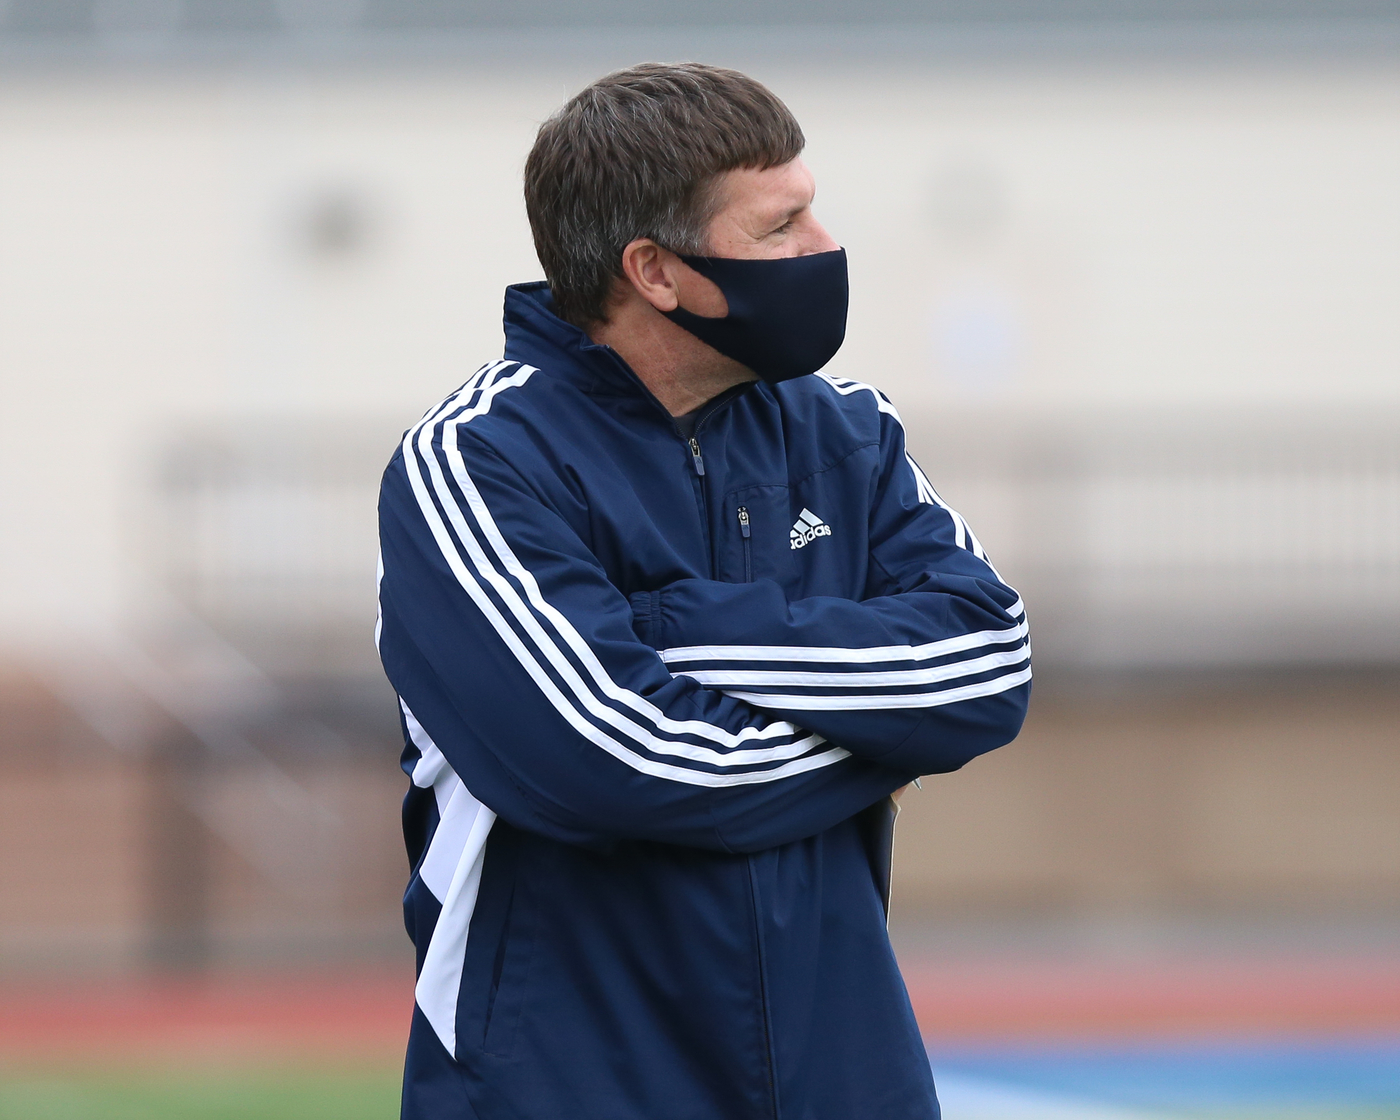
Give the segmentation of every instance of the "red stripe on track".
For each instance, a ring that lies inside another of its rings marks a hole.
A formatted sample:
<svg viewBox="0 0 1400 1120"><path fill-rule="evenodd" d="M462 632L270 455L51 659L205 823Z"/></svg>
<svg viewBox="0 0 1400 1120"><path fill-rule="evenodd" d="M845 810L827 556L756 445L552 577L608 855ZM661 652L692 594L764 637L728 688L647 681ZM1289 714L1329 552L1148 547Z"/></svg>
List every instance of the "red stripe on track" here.
<svg viewBox="0 0 1400 1120"><path fill-rule="evenodd" d="M0 1059L10 1062L65 1060L103 1061L210 1062L400 1061L413 1007L412 978L381 973L293 979L273 976L222 976L186 981L34 985L0 989Z"/></svg>
<svg viewBox="0 0 1400 1120"><path fill-rule="evenodd" d="M1170 963L981 961L956 964L916 963L904 971L917 1017L926 1036L956 1038L1161 1035L1195 1033L1326 1032L1400 1029L1400 959L1322 961L1310 960L1222 960Z"/></svg>
<svg viewBox="0 0 1400 1120"><path fill-rule="evenodd" d="M1100 1037L1121 1038L1195 1034L1400 1030L1400 959L1324 961L1314 960L1147 962L989 960L910 963L904 971L917 1017L927 1038L961 1041ZM0 1062L7 1063L316 1063L397 1065L401 1060L413 1003L411 978L394 972L298 977L221 975L191 981L30 984L0 988Z"/></svg>

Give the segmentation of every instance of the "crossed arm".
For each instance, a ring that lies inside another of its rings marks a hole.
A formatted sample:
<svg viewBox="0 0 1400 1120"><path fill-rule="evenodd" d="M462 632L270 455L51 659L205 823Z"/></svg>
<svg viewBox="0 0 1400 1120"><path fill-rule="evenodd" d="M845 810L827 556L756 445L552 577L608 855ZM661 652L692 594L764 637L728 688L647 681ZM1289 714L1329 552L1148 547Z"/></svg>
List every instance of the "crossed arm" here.
<svg viewBox="0 0 1400 1120"><path fill-rule="evenodd" d="M929 497L899 438L889 449L870 553L880 584L863 602L822 596L789 602L778 584L684 580L626 600L582 541L490 448L464 434L444 451L442 439L409 440L386 474L382 496L381 656L400 697L472 792L507 821L568 842L604 846L633 837L722 850L757 850L816 834L902 787L917 775L950 770L1014 737L1024 714L1030 679L1025 624L1018 598L970 546L958 517Z"/></svg>

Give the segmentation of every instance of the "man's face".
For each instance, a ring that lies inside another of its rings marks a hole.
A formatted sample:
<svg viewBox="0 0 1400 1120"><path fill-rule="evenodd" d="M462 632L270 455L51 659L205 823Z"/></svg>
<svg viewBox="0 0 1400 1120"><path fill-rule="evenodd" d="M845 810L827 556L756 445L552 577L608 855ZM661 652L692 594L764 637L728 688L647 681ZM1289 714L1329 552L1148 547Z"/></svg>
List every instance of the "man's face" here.
<svg viewBox="0 0 1400 1120"><path fill-rule="evenodd" d="M708 227L708 255L732 258L786 258L830 251L840 248L814 216L811 206L815 192L814 178L800 158L766 170L742 169L725 172L717 185L721 205Z"/></svg>
<svg viewBox="0 0 1400 1120"><path fill-rule="evenodd" d="M720 204L708 228L705 256L753 259L794 257L832 251L841 248L814 217L811 206L815 191L814 177L799 158L766 170L742 169L726 172L715 185ZM664 314L678 307L704 317L720 318L728 314L728 302L717 285L649 238L640 238L630 243L623 252L624 279L619 280L615 299L625 302L631 293ZM712 358L727 370L743 368L712 351Z"/></svg>

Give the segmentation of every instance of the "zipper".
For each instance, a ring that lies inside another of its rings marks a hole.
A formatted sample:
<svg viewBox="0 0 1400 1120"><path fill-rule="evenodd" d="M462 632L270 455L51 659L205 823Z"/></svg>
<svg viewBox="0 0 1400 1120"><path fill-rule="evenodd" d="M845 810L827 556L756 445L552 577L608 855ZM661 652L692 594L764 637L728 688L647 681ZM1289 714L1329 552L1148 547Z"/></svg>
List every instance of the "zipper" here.
<svg viewBox="0 0 1400 1120"><path fill-rule="evenodd" d="M696 438L692 437L688 441L688 445L693 459L693 463L697 476L704 477L705 471L700 446Z"/></svg>
<svg viewBox="0 0 1400 1120"><path fill-rule="evenodd" d="M742 546L744 577L744 582L752 582L751 535L751 527L750 516L746 506L740 505L737 510L738 519L742 541Z"/></svg>
<svg viewBox="0 0 1400 1120"><path fill-rule="evenodd" d="M708 504L705 493L705 469L700 446L698 439L693 436L685 440L692 459L695 474L692 479L707 553L710 559L710 574L713 579L715 574L714 540L709 521Z"/></svg>

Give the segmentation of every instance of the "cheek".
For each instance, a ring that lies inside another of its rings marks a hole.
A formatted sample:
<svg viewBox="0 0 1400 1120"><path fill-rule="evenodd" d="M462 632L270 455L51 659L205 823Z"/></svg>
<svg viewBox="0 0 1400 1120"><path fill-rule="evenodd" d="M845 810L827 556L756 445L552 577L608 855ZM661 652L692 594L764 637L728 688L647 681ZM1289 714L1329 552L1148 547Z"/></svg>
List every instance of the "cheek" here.
<svg viewBox="0 0 1400 1120"><path fill-rule="evenodd" d="M721 318L727 315L729 310L726 298L721 290L712 280L688 269L683 282L679 287L678 294L682 308L702 317Z"/></svg>

